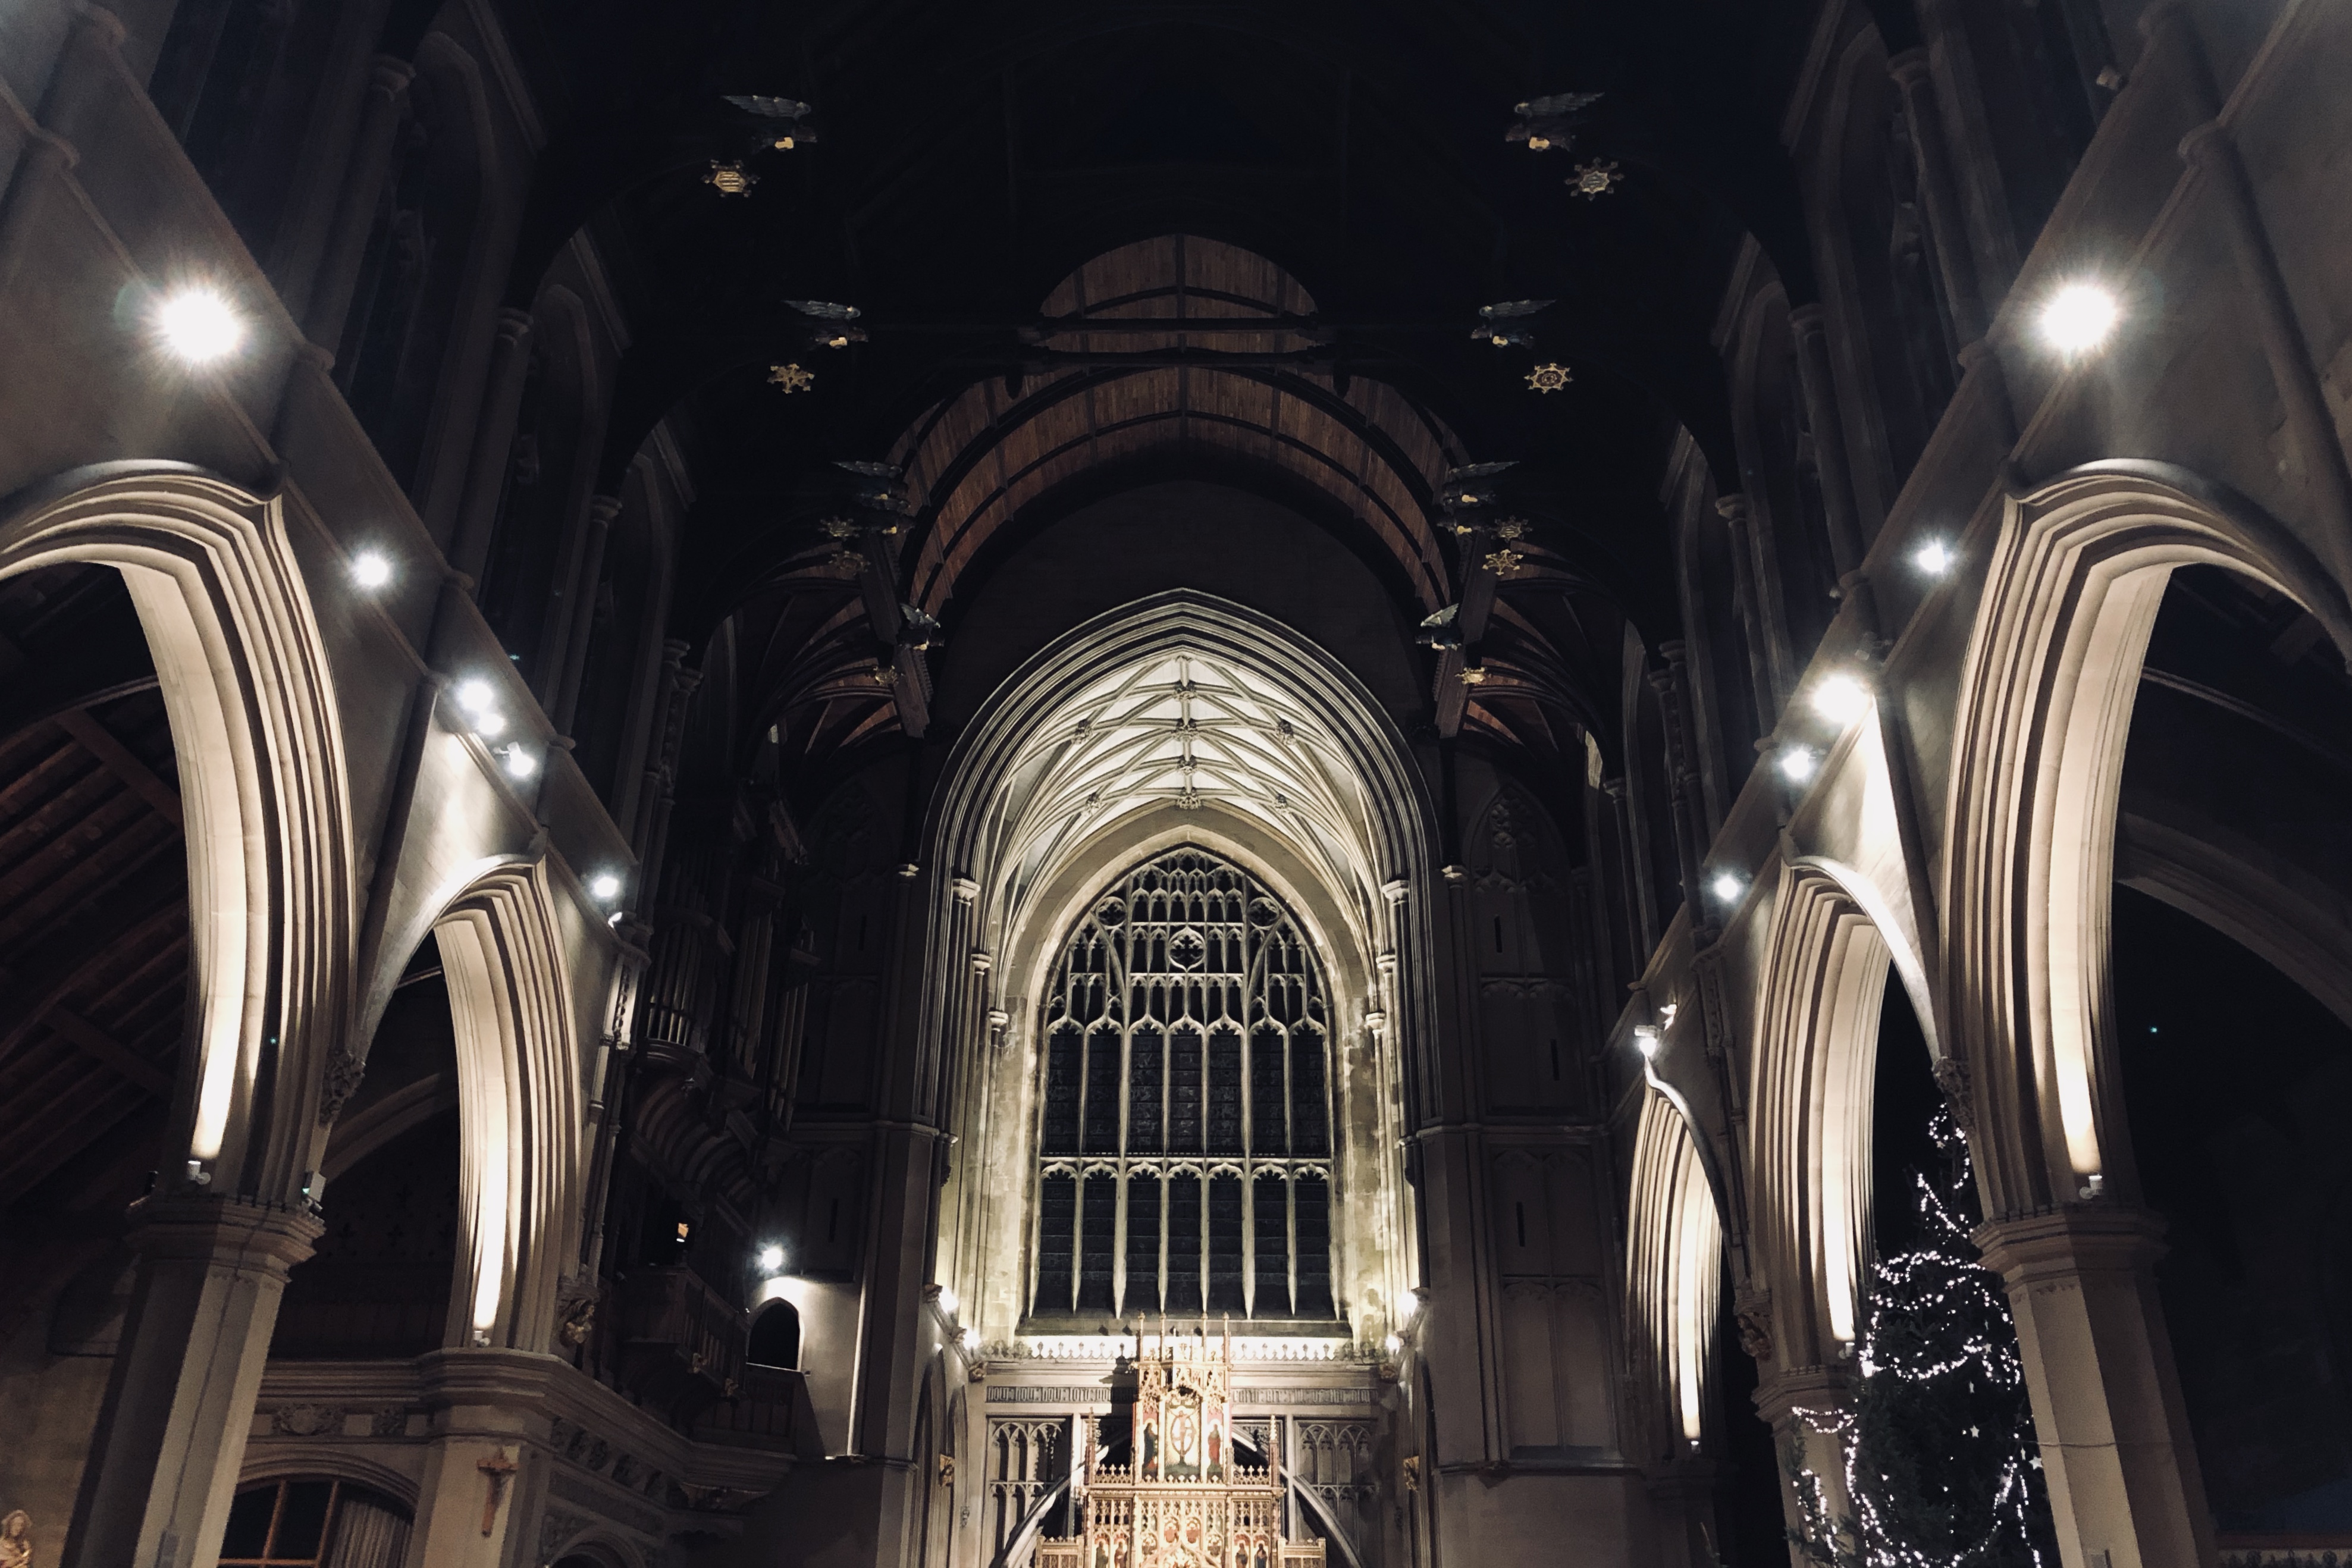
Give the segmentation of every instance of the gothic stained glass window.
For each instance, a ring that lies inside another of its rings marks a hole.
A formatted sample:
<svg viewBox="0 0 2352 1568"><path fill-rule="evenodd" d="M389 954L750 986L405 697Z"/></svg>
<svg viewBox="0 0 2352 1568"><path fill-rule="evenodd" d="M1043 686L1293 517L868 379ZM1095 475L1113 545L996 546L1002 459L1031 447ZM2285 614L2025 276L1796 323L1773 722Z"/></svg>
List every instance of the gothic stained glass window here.
<svg viewBox="0 0 2352 1568"><path fill-rule="evenodd" d="M1122 876L1099 896L1066 943L1045 1009L1033 1317L1045 1320L1203 1312L1262 1320L1331 1319L1329 1193L1332 1167L1328 1005L1311 945L1291 914L1244 870L1190 848L1164 854Z"/></svg>

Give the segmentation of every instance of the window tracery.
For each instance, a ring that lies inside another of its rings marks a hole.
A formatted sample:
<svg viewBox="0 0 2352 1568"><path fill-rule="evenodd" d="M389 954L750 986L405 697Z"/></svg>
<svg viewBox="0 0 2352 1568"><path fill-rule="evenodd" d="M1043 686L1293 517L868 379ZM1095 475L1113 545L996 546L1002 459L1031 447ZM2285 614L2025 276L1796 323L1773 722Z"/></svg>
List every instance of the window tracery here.
<svg viewBox="0 0 2352 1568"><path fill-rule="evenodd" d="M1125 874L1103 892L1067 939L1045 1006L1037 1174L1034 1318L1206 1314L1263 1319L1332 1319L1330 1215L1333 1141L1328 1005L1318 964L1303 930L1272 893L1244 871L1197 849L1166 853Z"/></svg>

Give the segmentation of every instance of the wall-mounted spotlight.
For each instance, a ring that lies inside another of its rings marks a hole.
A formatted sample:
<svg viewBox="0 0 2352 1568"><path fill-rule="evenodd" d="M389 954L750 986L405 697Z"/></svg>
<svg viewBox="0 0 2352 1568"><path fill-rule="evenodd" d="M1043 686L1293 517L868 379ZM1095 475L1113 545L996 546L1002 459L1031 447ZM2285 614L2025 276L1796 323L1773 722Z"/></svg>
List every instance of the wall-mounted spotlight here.
<svg viewBox="0 0 2352 1568"><path fill-rule="evenodd" d="M454 689L455 701L475 732L485 737L494 737L502 732L506 726L505 717L496 706L494 690L487 681L477 679L462 682Z"/></svg>
<svg viewBox="0 0 2352 1568"><path fill-rule="evenodd" d="M1746 883L1738 874L1727 870L1717 873L1708 883L1709 890L1720 902L1730 903L1737 901L1744 889Z"/></svg>
<svg viewBox="0 0 2352 1568"><path fill-rule="evenodd" d="M1662 1043L1661 1033L1654 1026L1640 1025L1633 1029L1633 1039L1637 1049L1645 1060L1654 1058Z"/></svg>
<svg viewBox="0 0 2352 1568"><path fill-rule="evenodd" d="M365 550L353 558L351 566L351 576L354 584L363 590L372 591L383 587L391 581L393 571L391 561L380 551Z"/></svg>
<svg viewBox="0 0 2352 1568"><path fill-rule="evenodd" d="M518 742L504 748L503 754L505 770L510 777L520 781L528 779L535 775L540 767L539 759Z"/></svg>
<svg viewBox="0 0 2352 1568"><path fill-rule="evenodd" d="M940 1310L951 1319L958 1314L960 1304L959 1299L951 1287L943 1285L940 1288L937 1300Z"/></svg>
<svg viewBox="0 0 2352 1568"><path fill-rule="evenodd" d="M623 885L622 879L616 873L606 871L595 874L589 879L588 889L592 897L603 901L609 901L618 897L622 890Z"/></svg>
<svg viewBox="0 0 2352 1568"><path fill-rule="evenodd" d="M1818 714L1834 723L1843 726L1858 720L1867 711L1871 700L1870 691L1864 682L1850 674L1838 673L1828 676L1816 685L1811 697L1811 706Z"/></svg>
<svg viewBox="0 0 2352 1568"><path fill-rule="evenodd" d="M1949 544L1939 539L1934 539L1921 545L1911 556L1912 563L1918 571L1928 577L1941 577L1949 571L1956 559L1955 553Z"/></svg>
<svg viewBox="0 0 2352 1568"><path fill-rule="evenodd" d="M959 1335L959 1342L962 1350L967 1353L977 1352L981 1344L981 1337L976 1328L965 1327Z"/></svg>
<svg viewBox="0 0 2352 1568"><path fill-rule="evenodd" d="M1810 780L1817 771L1819 756L1811 748L1797 745L1784 745L1778 751L1777 766L1784 777L1791 783L1801 784Z"/></svg>
<svg viewBox="0 0 2352 1568"><path fill-rule="evenodd" d="M180 289L163 299L153 310L153 325L166 350L190 366L211 364L233 355L244 342L247 329L244 319L220 293L209 288L195 286Z"/></svg>
<svg viewBox="0 0 2352 1568"><path fill-rule="evenodd" d="M2046 343L2069 359L2088 353L2105 344L2121 319L2121 306L2113 292L2095 282L2079 281L2059 286L2044 301L2037 315L2037 325Z"/></svg>
<svg viewBox="0 0 2352 1568"><path fill-rule="evenodd" d="M784 1260L784 1251L781 1246L771 1244L761 1248L758 1255L757 1265L764 1277L773 1277L781 1272Z"/></svg>

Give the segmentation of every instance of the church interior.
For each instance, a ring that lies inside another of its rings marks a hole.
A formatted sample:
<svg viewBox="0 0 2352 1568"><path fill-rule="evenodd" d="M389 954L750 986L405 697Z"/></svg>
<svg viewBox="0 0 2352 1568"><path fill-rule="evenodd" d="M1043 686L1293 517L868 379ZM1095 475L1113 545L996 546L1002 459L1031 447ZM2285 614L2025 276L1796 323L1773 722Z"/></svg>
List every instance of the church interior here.
<svg viewBox="0 0 2352 1568"><path fill-rule="evenodd" d="M2352 16L2325 0L5 0L0 24L0 1568L2327 1568L2352 1552Z"/></svg>

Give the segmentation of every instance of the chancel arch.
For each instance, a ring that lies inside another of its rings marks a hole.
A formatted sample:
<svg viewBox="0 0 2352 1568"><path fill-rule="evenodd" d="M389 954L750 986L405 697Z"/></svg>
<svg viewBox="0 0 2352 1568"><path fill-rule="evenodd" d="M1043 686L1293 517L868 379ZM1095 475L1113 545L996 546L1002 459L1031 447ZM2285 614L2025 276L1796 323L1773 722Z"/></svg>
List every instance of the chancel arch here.
<svg viewBox="0 0 2352 1568"><path fill-rule="evenodd" d="M1238 605L1178 591L1097 619L1031 661L968 734L933 823L940 855L963 874L942 889L932 919L989 961L971 971L968 993L931 1002L961 1026L956 1107L964 1137L992 1149L979 1170L959 1172L943 1209L942 1267L982 1335L1009 1337L1031 1310L1031 1270L982 1269L982 1259L1034 1252L1036 1279L1067 1293L1067 1325L1163 1310L1329 1322L1329 1334L1350 1338L1398 1321L1410 1274L1395 1130L1402 1094L1395 1040L1411 1037L1422 939L1400 884L1427 864L1424 796L1397 739L1353 680L1295 635ZM1147 1308L1136 1289L1143 1253L1132 1232L1096 1262L1102 1278L1084 1301L1086 1258L1045 1265L1066 1205L1078 1237L1088 1201L1116 1219L1109 1194L1148 1178L1170 1224L1195 1177L1207 1212L1197 1286L1171 1241ZM1199 1011L1135 1012L1098 1042L1080 995L1087 964L1135 962L1135 910L1176 892L1180 878L1204 921L1149 921L1147 972L1171 994L1202 975ZM1138 1145L1134 1084L1089 1099L1090 1066L1135 1061L1139 1042L1160 1061L1159 1150ZM1184 1023L1199 1025L1202 1125L1180 1152L1176 1068ZM1217 1236L1270 1241L1278 1217L1287 1252L1277 1271L1270 1245L1211 1254ZM1331 1215L1328 1282L1308 1260L1320 1215ZM1222 971L1226 1011L1210 1016L1205 976ZM1236 1113L1223 1130L1211 1113L1223 1093ZM1220 1231L1220 1181L1233 1191Z"/></svg>

